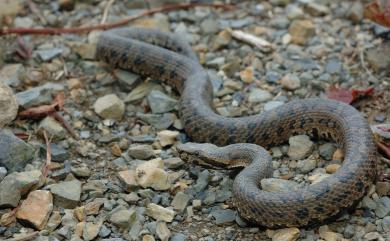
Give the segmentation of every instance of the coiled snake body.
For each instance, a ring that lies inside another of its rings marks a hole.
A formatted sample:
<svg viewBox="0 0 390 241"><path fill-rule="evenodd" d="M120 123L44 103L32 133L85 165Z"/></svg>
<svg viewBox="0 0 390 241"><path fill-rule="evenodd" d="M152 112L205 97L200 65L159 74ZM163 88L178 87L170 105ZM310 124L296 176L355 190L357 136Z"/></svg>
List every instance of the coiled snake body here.
<svg viewBox="0 0 390 241"><path fill-rule="evenodd" d="M295 100L269 111L265 111L258 115L235 118L224 117L215 113L212 107L213 92L207 73L198 62L196 56L188 45L176 36L155 30L139 29L116 29L102 33L97 46L97 58L110 64L146 76L164 81L181 93L180 108L180 116L186 132L194 141L214 144L198 144L192 143L179 145L178 150L182 158L194 163L214 168L228 168L245 167L235 178L233 186L233 201L241 216L248 220L267 227L286 226L302 226L321 221L339 212L361 198L375 176L375 147L369 125L356 109L348 105L330 100L317 99ZM260 146L267 148L284 143L290 136L304 133L316 138L317 137L333 140L341 146L344 152L344 161L342 166L336 173L320 182L296 191L282 192L265 192L260 189L260 180L271 175L272 171L269 153ZM234 143L255 143L253 144L232 144Z"/></svg>

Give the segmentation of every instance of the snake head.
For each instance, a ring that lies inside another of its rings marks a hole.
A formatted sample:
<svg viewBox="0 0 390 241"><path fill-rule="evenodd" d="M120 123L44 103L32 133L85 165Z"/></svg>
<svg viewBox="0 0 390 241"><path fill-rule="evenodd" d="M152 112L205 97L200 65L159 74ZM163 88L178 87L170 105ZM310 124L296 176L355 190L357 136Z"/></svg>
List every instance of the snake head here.
<svg viewBox="0 0 390 241"><path fill-rule="evenodd" d="M207 143L195 143L189 142L184 144L180 144L176 146L177 151L181 159L186 162L205 167L213 169L226 169L230 163L227 163L225 159L221 157L218 151L219 147L215 145Z"/></svg>

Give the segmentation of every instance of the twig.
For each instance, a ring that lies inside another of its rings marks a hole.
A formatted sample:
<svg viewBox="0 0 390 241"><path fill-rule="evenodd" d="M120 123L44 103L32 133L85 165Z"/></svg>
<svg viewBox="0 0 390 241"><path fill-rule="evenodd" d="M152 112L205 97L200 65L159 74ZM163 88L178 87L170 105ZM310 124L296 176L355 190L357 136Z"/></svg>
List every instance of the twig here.
<svg viewBox="0 0 390 241"><path fill-rule="evenodd" d="M106 22L108 15L109 11L111 7L115 1L116 0L109 0L104 9L102 18L101 23L102 24L104 24Z"/></svg>
<svg viewBox="0 0 390 241"><path fill-rule="evenodd" d="M22 235L18 237L4 240L5 241L25 241L30 240L34 238L39 235L39 232L37 231L30 233L23 235Z"/></svg>
<svg viewBox="0 0 390 241"><path fill-rule="evenodd" d="M127 17L123 19L116 22L106 24L102 24L93 26L82 27L66 28L38 28L2 28L0 31L0 35L13 34L44 34L48 35L53 34L74 33L87 32L94 30L103 30L118 27L126 24L136 19L156 13L161 12L165 12L182 9L188 9L196 7L207 7L220 8L226 10L230 10L235 6L233 5L213 3L208 4L206 3L185 3L183 4L169 5L161 7L153 8L149 10L146 10L136 15Z"/></svg>
<svg viewBox="0 0 390 241"><path fill-rule="evenodd" d="M57 121L61 123L69 133L74 139L78 140L79 138L75 131L74 130L65 118L58 112L54 112L49 115L53 117L54 117Z"/></svg>
<svg viewBox="0 0 390 241"><path fill-rule="evenodd" d="M380 151L384 154L386 158L390 158L390 151L389 147L386 146L383 142L379 141L376 142L376 143Z"/></svg>
<svg viewBox="0 0 390 241"><path fill-rule="evenodd" d="M48 138L46 131L44 129L43 133L45 141L46 147L46 161L43 167L42 168L42 174L45 179L48 175L49 169L49 165L50 167L52 157L51 148L50 144L51 144L49 139Z"/></svg>

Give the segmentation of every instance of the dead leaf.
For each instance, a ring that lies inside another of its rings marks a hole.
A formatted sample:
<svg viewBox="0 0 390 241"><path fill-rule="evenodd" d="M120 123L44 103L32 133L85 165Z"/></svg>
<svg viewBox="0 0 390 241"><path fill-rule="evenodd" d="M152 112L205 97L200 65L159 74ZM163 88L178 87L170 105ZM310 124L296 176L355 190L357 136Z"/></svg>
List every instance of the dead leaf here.
<svg viewBox="0 0 390 241"><path fill-rule="evenodd" d="M390 1L386 0L375 0L368 4L364 7L364 17L371 20L372 21L384 26L390 28Z"/></svg>
<svg viewBox="0 0 390 241"><path fill-rule="evenodd" d="M357 99L372 95L374 92L374 88L370 88L363 90L354 90L356 89L348 90L339 88L333 85L331 86L330 86L326 92L327 97L330 99L337 100L345 103L350 104L357 100Z"/></svg>

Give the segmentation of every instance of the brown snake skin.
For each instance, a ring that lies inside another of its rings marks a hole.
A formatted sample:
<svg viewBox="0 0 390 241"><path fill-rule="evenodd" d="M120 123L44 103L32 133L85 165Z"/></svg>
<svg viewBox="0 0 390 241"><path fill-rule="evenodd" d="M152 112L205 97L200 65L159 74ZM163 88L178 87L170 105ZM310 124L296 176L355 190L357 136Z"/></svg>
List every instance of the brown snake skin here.
<svg viewBox="0 0 390 241"><path fill-rule="evenodd" d="M115 66L146 76L164 81L181 93L180 116L186 132L194 141L212 143L220 146L234 144L221 148L210 144L185 144L177 147L182 158L205 166L217 168L231 168L241 166L246 166L235 179L233 189L234 203L242 217L263 226L271 227L288 226L303 226L316 222L320 222L350 206L362 197L376 175L375 148L371 131L367 122L355 108L336 101L312 98L292 101L277 108L257 115L237 118L224 117L215 113L211 104L213 99L212 87L206 72L198 62L190 46L174 35L155 30L137 29L116 29L102 33L97 46L97 58ZM316 138L333 140L341 146L344 152L344 161L342 166L336 173L320 182L297 191L274 193L262 191L259 187L261 179L270 176L272 172L269 154L260 145L266 148L284 143L290 136L305 133ZM257 144L236 144L232 143L253 143Z"/></svg>

